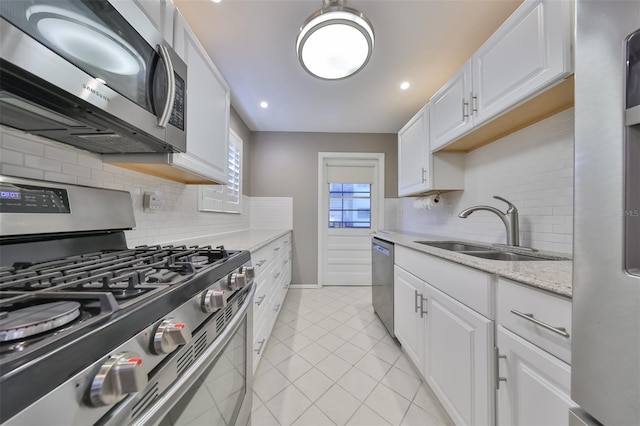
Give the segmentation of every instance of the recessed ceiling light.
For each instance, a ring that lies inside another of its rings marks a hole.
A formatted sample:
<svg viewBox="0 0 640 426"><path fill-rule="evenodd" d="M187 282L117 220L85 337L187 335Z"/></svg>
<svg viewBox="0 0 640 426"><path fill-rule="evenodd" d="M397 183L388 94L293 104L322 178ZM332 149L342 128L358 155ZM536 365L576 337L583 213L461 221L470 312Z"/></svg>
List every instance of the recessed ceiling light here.
<svg viewBox="0 0 640 426"><path fill-rule="evenodd" d="M260 105L261 107L266 109L266 107L267 109L269 105L268 104L266 101L262 101L261 103L260 101Z"/></svg>
<svg viewBox="0 0 640 426"><path fill-rule="evenodd" d="M406 81L404 82L402 82L400 86L401 90L406 90L410 87L410 83Z"/></svg>
<svg viewBox="0 0 640 426"><path fill-rule="evenodd" d="M210 0L213 1L215 3L219 3L222 1L220 0Z"/></svg>

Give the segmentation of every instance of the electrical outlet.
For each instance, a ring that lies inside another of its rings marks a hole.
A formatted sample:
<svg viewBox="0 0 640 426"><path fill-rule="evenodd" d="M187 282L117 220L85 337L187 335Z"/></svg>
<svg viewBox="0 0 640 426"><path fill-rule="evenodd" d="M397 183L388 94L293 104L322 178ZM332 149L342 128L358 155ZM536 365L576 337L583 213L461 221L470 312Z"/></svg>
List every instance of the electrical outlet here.
<svg viewBox="0 0 640 426"><path fill-rule="evenodd" d="M152 193L154 192L145 192L143 196L143 211L157 211L162 210L164 202L162 197L159 192Z"/></svg>

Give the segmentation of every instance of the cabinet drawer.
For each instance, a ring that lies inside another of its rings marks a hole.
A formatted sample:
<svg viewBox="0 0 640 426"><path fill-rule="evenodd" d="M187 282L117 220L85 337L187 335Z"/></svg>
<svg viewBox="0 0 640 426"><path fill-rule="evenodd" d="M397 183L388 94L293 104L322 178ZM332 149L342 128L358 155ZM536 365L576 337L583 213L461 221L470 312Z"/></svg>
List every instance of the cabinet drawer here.
<svg viewBox="0 0 640 426"><path fill-rule="evenodd" d="M290 248L291 244L291 238L290 233L266 245L251 253L252 263L255 269L256 275L260 274L262 270L266 269L273 260L280 254Z"/></svg>
<svg viewBox="0 0 640 426"><path fill-rule="evenodd" d="M424 281L488 318L493 319L493 279L489 274L436 257L419 251L396 245L395 254L395 263Z"/></svg>
<svg viewBox="0 0 640 426"><path fill-rule="evenodd" d="M523 284L500 278L498 284L497 320L499 324L516 334L570 364L571 360L571 301L566 298L529 287Z"/></svg>

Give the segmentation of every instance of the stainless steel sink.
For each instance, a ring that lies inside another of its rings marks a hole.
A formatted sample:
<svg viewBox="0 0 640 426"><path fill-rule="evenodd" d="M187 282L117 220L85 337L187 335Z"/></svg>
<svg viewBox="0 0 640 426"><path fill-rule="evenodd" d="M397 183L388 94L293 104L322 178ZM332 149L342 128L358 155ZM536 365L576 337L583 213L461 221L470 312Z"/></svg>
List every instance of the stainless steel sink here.
<svg viewBox="0 0 640 426"><path fill-rule="evenodd" d="M417 243L438 248L458 252L483 251L491 251L492 249L488 247L459 242L451 241L414 241Z"/></svg>
<svg viewBox="0 0 640 426"><path fill-rule="evenodd" d="M471 256L478 257L486 259L494 260L513 261L533 261L556 260L543 257L539 257L531 256L508 252L498 251L487 251L485 252L473 252L463 253Z"/></svg>
<svg viewBox="0 0 640 426"><path fill-rule="evenodd" d="M455 241L414 241L417 243L462 254L491 260L508 261L540 261L569 260L566 258L545 255L537 253L535 254L529 254L521 253L516 250L502 249L495 249L490 246L477 245L473 244Z"/></svg>

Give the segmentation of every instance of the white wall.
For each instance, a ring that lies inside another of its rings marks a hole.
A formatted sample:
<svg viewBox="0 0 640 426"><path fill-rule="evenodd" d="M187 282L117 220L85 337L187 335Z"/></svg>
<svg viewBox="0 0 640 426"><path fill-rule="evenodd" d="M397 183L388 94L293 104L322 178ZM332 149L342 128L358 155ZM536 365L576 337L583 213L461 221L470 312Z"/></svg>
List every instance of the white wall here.
<svg viewBox="0 0 640 426"><path fill-rule="evenodd" d="M490 243L506 243L505 227L497 216L488 212L475 212L466 219L457 218L457 214L465 208L476 205L490 205L506 212L506 204L491 197L496 194L510 200L518 208L520 216L520 245L568 254L572 254L573 216L573 108L469 153L465 157L465 191L444 194L444 207L430 210L413 208L414 198L387 200L390 210L395 203L397 210L396 229L436 235L448 238L472 240Z"/></svg>
<svg viewBox="0 0 640 426"><path fill-rule="evenodd" d="M137 229L126 232L127 242L130 247L137 245L153 244L248 229L251 225L251 199L243 195L243 214L237 214L202 212L197 211L197 186L182 184L102 163L100 156L59 143L30 135L7 128L0 128L0 174L5 175L130 191L132 197ZM142 200L144 192L154 192L159 191L164 200L164 207L161 211L151 212L144 212L142 208ZM277 227L279 221L271 220L275 215L263 216L259 222L261 228ZM279 203L262 199L260 206L268 202L273 210L278 210L278 205L289 213L291 209L285 201Z"/></svg>

